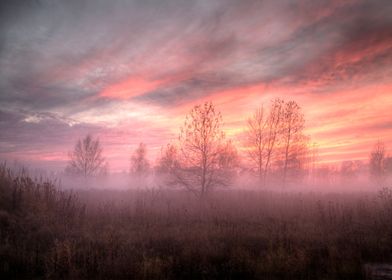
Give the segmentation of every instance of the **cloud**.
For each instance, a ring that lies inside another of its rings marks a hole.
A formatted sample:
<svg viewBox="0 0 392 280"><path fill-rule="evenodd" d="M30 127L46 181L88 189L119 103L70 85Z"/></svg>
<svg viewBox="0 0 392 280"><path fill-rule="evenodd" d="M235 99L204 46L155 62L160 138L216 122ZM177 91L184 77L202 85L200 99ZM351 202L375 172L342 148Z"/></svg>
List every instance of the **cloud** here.
<svg viewBox="0 0 392 280"><path fill-rule="evenodd" d="M21 153L28 152L32 150L36 150L41 151L49 147L63 147L70 143L74 138L87 133L91 133L96 134L103 130L100 127L87 124L79 123L71 119L61 117L49 112L39 112L41 113L23 111L19 112L6 111L2 110L0 114L2 120L0 123L0 130L7 133L1 133L0 140L3 143L13 143L8 148L2 145L0 147L0 153Z"/></svg>
<svg viewBox="0 0 392 280"><path fill-rule="evenodd" d="M58 168L64 168L68 159L68 152L71 151L77 140L89 134L100 138L104 151L105 157L113 163L112 166L115 170L119 170L129 164L129 156L138 143L142 142L146 143L153 157L157 155L159 149L162 145L162 139L170 140L174 136L171 130L167 127L152 123L146 120L132 119L115 127L109 127L98 124L93 124L76 121L72 119L48 112L30 112L26 111L16 112L0 110L0 159L9 161L16 160L20 160L24 162L45 161L55 164Z"/></svg>
<svg viewBox="0 0 392 280"><path fill-rule="evenodd" d="M311 34L313 38L319 29L327 27L328 33L322 32L319 33L319 37L332 36L340 38L335 43L329 46L326 50L296 69L297 73L288 75L282 79L286 83L293 86L303 83L308 84L326 91L339 87L382 82L389 82L389 79L391 71L389 66L392 62L392 21L388 19L388 15L392 10L389 4L384 11L369 9L368 5L361 5L358 7L351 7L337 13L330 19L325 19L314 27L315 31ZM328 44L332 40L326 40Z"/></svg>
<svg viewBox="0 0 392 280"><path fill-rule="evenodd" d="M215 100L225 115L233 135L240 130L239 126L249 112L271 97L282 95L287 98L301 101L311 117L314 103L322 107L327 95L331 102L340 102L338 95L355 96L355 90L372 86L390 84L392 80L392 6L389 0L316 1L312 0L290 1L225 0L211 1L155 0L139 1L70 0L66 1L0 1L0 95L1 129L8 133L0 138L2 155L36 151L37 156L45 151L58 152L71 145L75 139L90 130L108 138L107 143L120 141L113 136L129 125L136 129L124 132L129 138L110 149L122 163L120 147L141 141L141 134L155 149L171 138L188 107L205 100ZM329 120L337 125L349 118L361 119L350 108L349 97L345 104L328 105ZM366 113L372 123L377 113L374 109ZM385 97L391 89L385 88L379 95ZM334 115L337 109L344 113Z"/></svg>

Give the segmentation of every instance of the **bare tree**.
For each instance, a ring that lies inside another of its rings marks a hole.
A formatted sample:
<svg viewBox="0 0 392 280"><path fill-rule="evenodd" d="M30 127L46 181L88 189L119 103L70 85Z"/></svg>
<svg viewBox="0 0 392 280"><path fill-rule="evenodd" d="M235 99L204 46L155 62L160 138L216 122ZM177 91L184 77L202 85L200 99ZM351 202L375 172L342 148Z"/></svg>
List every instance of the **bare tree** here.
<svg viewBox="0 0 392 280"><path fill-rule="evenodd" d="M248 154L258 174L259 178L263 178L263 184L266 184L268 175L272 169L281 172L284 185L289 174L294 176L305 175L305 166L308 162L308 149L307 144L308 138L303 134L304 126L304 117L298 104L293 101L286 102L279 98L273 100L267 115L262 108L258 109L250 119L248 119L247 142Z"/></svg>
<svg viewBox="0 0 392 280"><path fill-rule="evenodd" d="M310 172L311 180L312 184L315 184L317 165L318 151L318 144L315 142L313 142L310 151Z"/></svg>
<svg viewBox="0 0 392 280"><path fill-rule="evenodd" d="M362 168L363 164L361 161L357 160L353 161L354 160L346 160L341 163L340 172L340 174L343 180L351 180L358 176L358 175Z"/></svg>
<svg viewBox="0 0 392 280"><path fill-rule="evenodd" d="M175 145L171 144L167 144L165 148L161 150L161 155L159 159L158 164L156 168L157 173L162 174L166 174L170 173L173 169L177 168L178 164L177 157L177 149Z"/></svg>
<svg viewBox="0 0 392 280"><path fill-rule="evenodd" d="M155 173L158 177L159 182L161 182L163 186L164 185L168 186L172 185L176 185L176 181L173 175L176 171L177 170L179 165L178 162L178 152L177 147L173 144L167 144L167 146L166 147L161 149L161 155L158 161L158 163L155 169L157 173Z"/></svg>
<svg viewBox="0 0 392 280"><path fill-rule="evenodd" d="M144 143L140 143L138 147L134 152L131 157L131 164L130 173L138 177L143 177L147 175L150 169L150 165L146 157L147 153L146 145Z"/></svg>
<svg viewBox="0 0 392 280"><path fill-rule="evenodd" d="M85 177L94 176L98 175L104 172L106 167L105 160L102 155L102 148L100 143L99 138L95 139L89 134L83 139L79 139L76 144L73 151L69 153L69 160L68 165L66 168L66 172L70 174L77 175L81 175Z"/></svg>
<svg viewBox="0 0 392 280"><path fill-rule="evenodd" d="M281 99L276 99L272 101L271 109L268 116L267 123L267 130L265 152L264 174L263 177L264 184L266 184L267 177L270 167L274 154L276 146L279 144L279 136L283 109L284 101Z"/></svg>
<svg viewBox="0 0 392 280"><path fill-rule="evenodd" d="M298 173L301 168L306 152L306 146L307 137L303 134L304 126L304 117L302 113L299 105L294 101L290 101L285 104L282 112L281 123L281 128L280 133L281 139L281 143L283 155L282 161L283 165L283 173L282 175L283 185L286 185L287 175L288 177L288 171L291 170L293 174L291 175L299 175L293 173Z"/></svg>
<svg viewBox="0 0 392 280"><path fill-rule="evenodd" d="M232 180L237 174L237 169L240 165L240 158L238 154L238 152L232 141L227 141L225 145L223 146L222 147L221 152L219 155L219 160L218 167L221 174L219 175L225 177L227 182L228 181Z"/></svg>
<svg viewBox="0 0 392 280"><path fill-rule="evenodd" d="M222 118L220 113L216 111L212 103L207 103L195 106L186 118L185 122L180 132L179 141L178 168L172 171L177 183L177 184L192 192L203 199L214 187L227 185L230 181L230 179L225 172L231 163L229 159L233 154L228 149L233 147L227 143L224 134L221 129Z"/></svg>
<svg viewBox="0 0 392 280"><path fill-rule="evenodd" d="M247 136L247 143L246 143L248 150L248 155L251 161L252 161L256 168L259 179L261 179L263 175L264 162L263 162L265 155L265 150L267 142L267 136L266 132L267 128L267 121L264 115L264 111L262 107L257 109L251 118L248 119Z"/></svg>
<svg viewBox="0 0 392 280"><path fill-rule="evenodd" d="M386 153L384 144L380 141L378 141L375 145L370 155L370 164L369 162L370 174L373 179L377 180L377 183L381 183L380 182L383 178L385 174L385 163Z"/></svg>

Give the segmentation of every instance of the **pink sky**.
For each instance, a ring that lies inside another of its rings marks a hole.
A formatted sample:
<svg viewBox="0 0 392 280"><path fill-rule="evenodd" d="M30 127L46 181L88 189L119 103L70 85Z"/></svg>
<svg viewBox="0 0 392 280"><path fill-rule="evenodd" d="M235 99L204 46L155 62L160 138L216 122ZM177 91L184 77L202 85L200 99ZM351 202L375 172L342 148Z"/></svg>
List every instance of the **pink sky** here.
<svg viewBox="0 0 392 280"><path fill-rule="evenodd" d="M366 160L374 143L379 140L385 142L387 149L392 150L392 6L390 1L297 1L239 1L232 4L222 0L185 2L170 0L166 1L127 2L65 1L57 5L43 4L39 6L12 4L6 7L7 15L2 21L1 41L5 42L0 55L0 159L11 161L16 160L41 167L61 170L65 167L68 153L77 139L91 133L101 139L105 154L113 171L128 170L130 154L140 142L147 143L150 159L154 161L162 146L176 138L186 113L196 104L211 100L222 113L227 136L233 139L240 149L247 118L260 106L268 107L271 99L278 97L288 100L295 100L302 107L306 121L306 132L317 145L320 163L337 164L345 160Z"/></svg>

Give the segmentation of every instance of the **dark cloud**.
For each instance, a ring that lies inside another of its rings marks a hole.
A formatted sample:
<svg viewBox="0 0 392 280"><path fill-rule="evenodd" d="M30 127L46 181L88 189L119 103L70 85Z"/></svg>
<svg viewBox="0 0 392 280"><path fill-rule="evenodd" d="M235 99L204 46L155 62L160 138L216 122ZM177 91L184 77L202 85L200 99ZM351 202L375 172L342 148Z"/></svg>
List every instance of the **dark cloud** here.
<svg viewBox="0 0 392 280"><path fill-rule="evenodd" d="M84 137L89 134L100 138L104 150L104 154L109 160L120 156L123 160L124 155L131 152L132 148L142 141L150 147L158 147L162 138L169 139L173 136L171 132L164 128L160 127L152 126L142 121L135 120L127 124L122 128L78 122L76 120L48 112L35 112L21 111L17 112L13 111L0 110L0 161L6 160L10 162L14 160L20 160L24 163L29 164L33 164L41 161L39 166L45 166L42 161L47 162L46 167L51 166L57 171L65 168L68 157L68 152L72 150L77 140ZM125 129L131 126L131 130Z"/></svg>
<svg viewBox="0 0 392 280"><path fill-rule="evenodd" d="M233 23L236 19L229 20L226 15L234 16L229 10L219 16L211 32L202 33L202 40L196 44L189 43L188 47L194 51L194 56L201 58L182 71L190 70L190 76L174 85L164 86L135 99L142 100L155 101L159 104L166 105L198 98L224 89L260 83L294 87L311 84L313 92L325 92L338 89L390 80L392 57L392 5L389 1L364 1L342 2L336 6L328 5L329 1L300 1L298 5L288 3L278 8L283 8L274 20L278 21L283 20L280 16L286 16L292 20L301 22L291 33L282 40L269 40L264 37L250 44L242 39L247 34L238 34L234 32ZM223 41L211 42L207 38L221 38L230 33L228 29L232 32L227 42ZM246 25L247 17L237 25ZM254 25L262 30L263 26ZM294 16L292 11L299 12ZM215 71L208 69L214 67Z"/></svg>
<svg viewBox="0 0 392 280"><path fill-rule="evenodd" d="M31 112L15 112L2 110L0 113L0 131L3 131L0 135L0 155L16 153L21 154L31 151L41 151L49 148L54 149L61 147L72 146L74 141L88 133L97 134L101 133L104 129L99 126L75 122L75 120L64 118L52 113L46 112L35 113ZM10 145L3 145L8 142Z"/></svg>
<svg viewBox="0 0 392 280"><path fill-rule="evenodd" d="M173 104L183 104L196 99L207 96L213 92L215 92L231 88L235 86L245 85L249 83L245 79L227 71L228 72L223 71L221 72L213 72L195 73L189 78L181 81L170 86L166 86L133 98L136 101L156 103L166 106Z"/></svg>
<svg viewBox="0 0 392 280"><path fill-rule="evenodd" d="M312 26L308 26L295 35L299 41L309 38L313 41L320 40L314 47L320 45L323 51L308 59L304 59L302 64L295 67L281 76L292 86L309 83L317 83L321 90L327 91L337 87L351 85L366 85L370 83L386 82L385 77L391 73L390 65L392 64L392 21L389 16L392 11L392 5L386 3L382 6L379 0L372 3L364 2L354 5L346 6L329 17L318 22Z"/></svg>

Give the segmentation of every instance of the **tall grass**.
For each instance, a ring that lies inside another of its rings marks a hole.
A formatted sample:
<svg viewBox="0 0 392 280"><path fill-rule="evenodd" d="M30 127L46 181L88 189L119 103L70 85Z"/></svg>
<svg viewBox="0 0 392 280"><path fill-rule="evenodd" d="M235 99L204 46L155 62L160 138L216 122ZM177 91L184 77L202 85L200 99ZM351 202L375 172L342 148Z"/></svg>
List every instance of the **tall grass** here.
<svg viewBox="0 0 392 280"><path fill-rule="evenodd" d="M3 164L0 169L0 276L5 278L92 279L349 279L363 279L363 264L371 262L392 262L392 197L386 189L380 196L368 193L344 194L284 193L261 191L217 191L206 201L202 203L186 192L171 190L140 190L126 191L92 190L72 192L59 191L55 183L41 179L33 179L23 172L14 174Z"/></svg>

